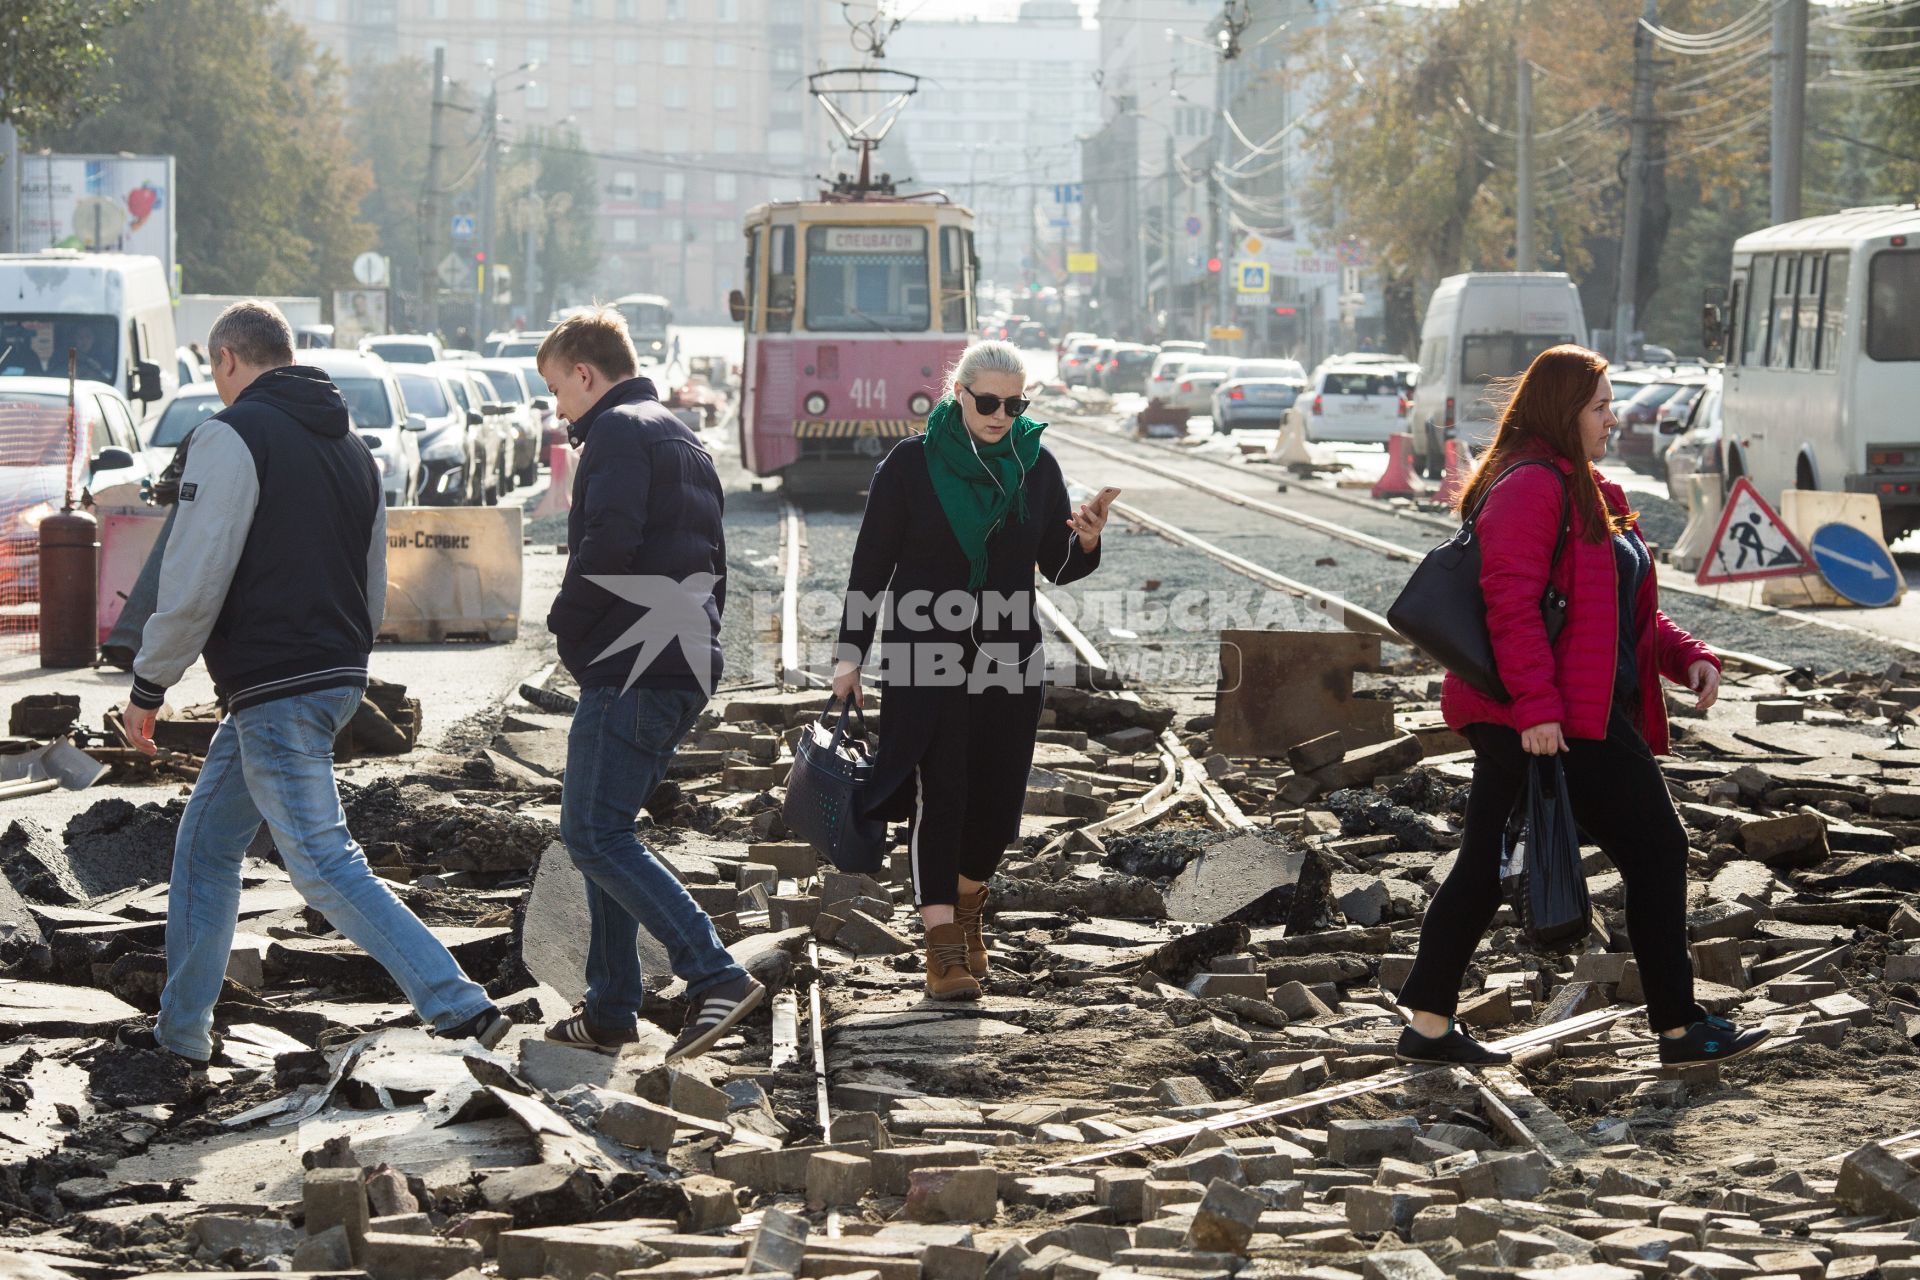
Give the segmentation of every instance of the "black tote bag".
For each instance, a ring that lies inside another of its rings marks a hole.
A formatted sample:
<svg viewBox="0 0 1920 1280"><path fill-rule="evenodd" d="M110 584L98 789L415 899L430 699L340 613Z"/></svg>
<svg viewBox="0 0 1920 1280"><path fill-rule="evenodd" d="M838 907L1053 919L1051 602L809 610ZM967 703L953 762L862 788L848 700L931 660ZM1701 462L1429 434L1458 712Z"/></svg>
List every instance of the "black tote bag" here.
<svg viewBox="0 0 1920 1280"><path fill-rule="evenodd" d="M1550 461L1532 460L1514 463L1500 473L1465 518L1459 531L1428 553L1414 570L1386 616L1390 626L1434 660L1479 691L1502 702L1512 699L1499 677L1486 619L1486 607L1480 579L1482 560L1476 522L1494 486L1522 466L1550 466L1561 479L1563 490L1562 514L1541 606L1549 646L1557 640L1566 620L1567 598L1552 585L1551 574L1559 559L1567 537L1571 501L1564 477Z"/></svg>
<svg viewBox="0 0 1920 1280"><path fill-rule="evenodd" d="M795 747L795 762L788 779L782 812L789 829L842 872L871 874L884 868L887 839L885 820L862 817L875 768L863 711L850 700L842 704L837 720L832 718L835 702L831 697L820 717L806 724ZM849 734L849 713L857 718L857 734Z"/></svg>
<svg viewBox="0 0 1920 1280"><path fill-rule="evenodd" d="M1509 846L1507 873L1518 875L1515 906L1525 932L1535 943L1550 944L1584 936L1590 927L1590 898L1581 859L1579 833L1567 792L1563 761L1557 756L1530 756L1528 761L1526 789L1516 804L1517 839Z"/></svg>

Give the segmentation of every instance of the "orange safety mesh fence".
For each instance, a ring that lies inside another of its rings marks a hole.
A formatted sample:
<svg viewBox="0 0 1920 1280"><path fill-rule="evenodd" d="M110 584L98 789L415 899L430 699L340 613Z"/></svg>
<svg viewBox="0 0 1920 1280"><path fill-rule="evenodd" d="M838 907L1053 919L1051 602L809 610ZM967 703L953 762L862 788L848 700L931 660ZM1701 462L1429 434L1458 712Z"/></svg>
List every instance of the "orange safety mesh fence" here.
<svg viewBox="0 0 1920 1280"><path fill-rule="evenodd" d="M0 381L0 652L25 652L37 649L39 608L38 525L45 516L57 513L68 499L68 483L77 504L84 475L84 461L91 456L87 415L78 415L76 440L69 430L69 414L65 396L10 393Z"/></svg>

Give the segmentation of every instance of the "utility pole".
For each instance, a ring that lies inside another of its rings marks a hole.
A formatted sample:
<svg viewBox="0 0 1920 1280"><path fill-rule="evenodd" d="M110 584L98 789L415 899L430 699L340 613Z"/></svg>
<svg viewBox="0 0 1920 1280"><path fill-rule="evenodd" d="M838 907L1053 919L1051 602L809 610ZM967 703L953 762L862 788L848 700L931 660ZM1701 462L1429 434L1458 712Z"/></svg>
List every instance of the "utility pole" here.
<svg viewBox="0 0 1920 1280"><path fill-rule="evenodd" d="M494 253L495 195L497 176L498 141L497 82L488 89L482 135L485 148L480 203L479 227L482 258L476 277L476 290L472 343L475 348L480 347L488 330L488 319L491 313L490 296L493 291L492 277L497 264Z"/></svg>
<svg viewBox="0 0 1920 1280"><path fill-rule="evenodd" d="M1162 174L1163 194L1162 229L1162 257L1164 280L1163 308L1166 313L1165 329L1168 334L1175 332L1174 316L1176 289L1174 211L1175 144L1170 128L1165 135L1165 161Z"/></svg>
<svg viewBox="0 0 1920 1280"><path fill-rule="evenodd" d="M440 327L438 278L440 233L447 223L442 190L443 118L445 110L445 48L441 46L434 49L429 151L424 204L423 248L421 270L424 325L428 332L437 333Z"/></svg>
<svg viewBox="0 0 1920 1280"><path fill-rule="evenodd" d="M1215 282L1213 325L1226 325L1230 317L1229 275L1233 266L1233 238L1231 213L1225 208L1224 177L1228 153L1226 115L1226 83L1228 63L1223 59L1215 70L1214 153L1210 185L1212 239L1221 267Z"/></svg>
<svg viewBox="0 0 1920 1280"><path fill-rule="evenodd" d="M0 119L0 252L18 252L20 247L19 152L17 127L9 120Z"/></svg>
<svg viewBox="0 0 1920 1280"><path fill-rule="evenodd" d="M1771 221L1776 224L1797 220L1801 215L1802 136L1804 129L1808 19L1807 0L1775 0L1772 12L1770 179Z"/></svg>
<svg viewBox="0 0 1920 1280"><path fill-rule="evenodd" d="M1630 337L1636 323L1637 292L1644 201L1646 197L1646 171L1653 117L1653 35L1649 27L1657 21L1657 0L1644 0L1642 19L1634 30L1634 82L1626 198L1615 307L1612 357L1617 361L1625 359L1630 349Z"/></svg>
<svg viewBox="0 0 1920 1280"><path fill-rule="evenodd" d="M1140 116L1136 108L1128 113L1127 170L1128 215L1133 284L1129 299L1131 314L1128 330L1136 339L1143 337L1148 295L1146 240L1144 221L1144 176L1140 142Z"/></svg>
<svg viewBox="0 0 1920 1280"><path fill-rule="evenodd" d="M1534 186L1532 68L1524 50L1516 39L1516 149L1517 153L1515 270L1522 272L1536 271L1534 233Z"/></svg>

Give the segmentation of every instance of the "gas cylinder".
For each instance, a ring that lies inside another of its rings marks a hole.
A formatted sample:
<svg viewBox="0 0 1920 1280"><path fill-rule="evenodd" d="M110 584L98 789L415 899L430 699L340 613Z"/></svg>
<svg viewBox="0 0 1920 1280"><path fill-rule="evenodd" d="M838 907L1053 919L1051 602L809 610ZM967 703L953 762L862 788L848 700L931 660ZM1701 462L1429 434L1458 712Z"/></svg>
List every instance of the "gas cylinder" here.
<svg viewBox="0 0 1920 1280"><path fill-rule="evenodd" d="M78 668L94 666L98 656L97 588L100 545L98 523L91 514L77 511L47 515L39 524L39 626L41 666L45 668Z"/></svg>

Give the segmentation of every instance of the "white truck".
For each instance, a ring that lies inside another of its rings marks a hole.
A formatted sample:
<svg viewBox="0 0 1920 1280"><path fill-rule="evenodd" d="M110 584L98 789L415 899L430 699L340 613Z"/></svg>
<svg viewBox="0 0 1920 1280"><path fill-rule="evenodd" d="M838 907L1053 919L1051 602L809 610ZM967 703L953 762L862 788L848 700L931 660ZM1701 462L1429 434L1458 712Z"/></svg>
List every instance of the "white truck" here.
<svg viewBox="0 0 1920 1280"><path fill-rule="evenodd" d="M1524 372L1537 355L1556 344L1587 342L1587 331L1578 290L1565 272L1474 272L1447 277L1434 289L1424 318L1419 355L1419 377L1409 415L1415 470L1437 480L1444 470L1444 440L1455 439L1476 449L1491 438L1497 408L1486 400L1487 383Z"/></svg>
<svg viewBox="0 0 1920 1280"><path fill-rule="evenodd" d="M0 254L0 376L66 377L69 351L76 353L78 377L122 390L138 417L177 389L178 370L173 306L161 260L149 255L81 252L56 248L30 254Z"/></svg>
<svg viewBox="0 0 1920 1280"><path fill-rule="evenodd" d="M215 320L231 304L249 299L248 295L181 294L175 306L175 321L177 330L183 342L200 344L204 350L206 337ZM322 323L321 300L317 297L281 296L258 298L278 307L296 332L305 326L317 326Z"/></svg>

